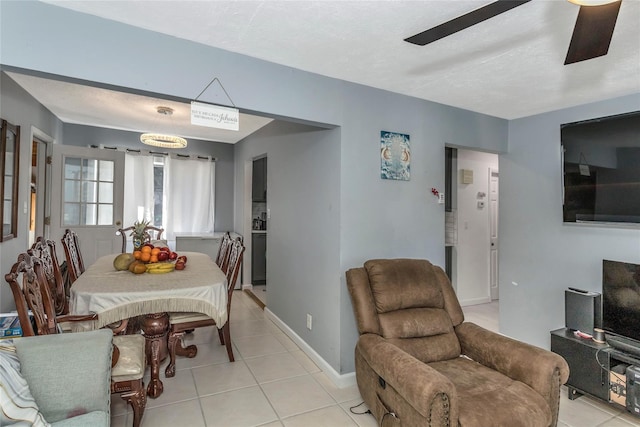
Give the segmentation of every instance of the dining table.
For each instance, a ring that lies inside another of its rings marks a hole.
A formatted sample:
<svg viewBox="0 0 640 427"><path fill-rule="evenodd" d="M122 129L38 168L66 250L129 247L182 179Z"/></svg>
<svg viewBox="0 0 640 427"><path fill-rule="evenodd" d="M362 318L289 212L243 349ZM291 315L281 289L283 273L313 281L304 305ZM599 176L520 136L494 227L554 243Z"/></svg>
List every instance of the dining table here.
<svg viewBox="0 0 640 427"><path fill-rule="evenodd" d="M135 274L126 270L120 271L115 268L113 261L120 254L111 254L100 257L79 276L70 289L70 313L75 314L84 314L97 313L97 319L82 327L86 329L98 329L114 323L129 319L139 319L140 329L146 340L147 363L150 367L151 377L147 390L149 396L155 398L163 393L163 384L159 377L160 365L167 355L169 323L169 312L194 312L206 314L214 319L219 328L225 327L228 317L226 276L209 255L196 252L181 252L180 256L187 256L187 262L184 270L174 270L168 273L158 274L145 273Z"/></svg>

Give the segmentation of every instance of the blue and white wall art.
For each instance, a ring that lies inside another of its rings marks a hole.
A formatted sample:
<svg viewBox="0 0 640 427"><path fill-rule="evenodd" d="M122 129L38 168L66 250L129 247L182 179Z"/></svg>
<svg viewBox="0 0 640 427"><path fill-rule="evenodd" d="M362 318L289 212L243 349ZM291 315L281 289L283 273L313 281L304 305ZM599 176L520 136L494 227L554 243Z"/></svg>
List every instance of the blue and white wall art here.
<svg viewBox="0 0 640 427"><path fill-rule="evenodd" d="M381 131L381 178L384 179L410 181L410 136L405 134L385 131Z"/></svg>

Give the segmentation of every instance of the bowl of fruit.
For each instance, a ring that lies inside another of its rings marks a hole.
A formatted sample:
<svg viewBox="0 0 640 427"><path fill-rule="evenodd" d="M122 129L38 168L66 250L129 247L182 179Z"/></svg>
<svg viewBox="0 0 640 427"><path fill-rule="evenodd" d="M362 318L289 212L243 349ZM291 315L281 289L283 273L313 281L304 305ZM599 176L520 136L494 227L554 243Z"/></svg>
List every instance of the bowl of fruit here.
<svg viewBox="0 0 640 427"><path fill-rule="evenodd" d="M183 255L181 256L176 252L164 246L154 246L147 242L145 245L131 253L127 253L119 254L114 260L114 268L117 270L127 270L135 274L149 273L154 274L158 274L171 272L175 270L184 270L186 266L187 257Z"/></svg>

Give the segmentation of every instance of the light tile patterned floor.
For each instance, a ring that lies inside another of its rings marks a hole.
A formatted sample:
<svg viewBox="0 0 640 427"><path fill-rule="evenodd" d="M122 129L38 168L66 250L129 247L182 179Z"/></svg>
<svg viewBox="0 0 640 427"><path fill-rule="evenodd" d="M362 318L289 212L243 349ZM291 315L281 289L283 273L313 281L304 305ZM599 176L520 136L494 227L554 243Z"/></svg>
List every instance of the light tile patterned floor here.
<svg viewBox="0 0 640 427"><path fill-rule="evenodd" d="M143 427L205 426L235 427L250 426L279 427L376 427L376 422L371 415L355 415L349 409L362 401L356 386L338 389L302 351L265 316L263 312L247 294L235 290L231 317L232 337L236 362L229 364L224 346L219 345L217 333L212 327L197 329L187 340L198 345L198 355L192 359L178 357L176 377L166 379L162 370L161 377L164 383L164 394L157 399L149 399L142 423ZM562 395L559 427L619 427L640 426L638 419L594 400L583 397L574 401L568 401L565 390ZM464 308L466 318L493 330L497 329L498 307L496 303ZM132 415L130 410L118 396L114 395L112 401L112 427L132 426ZM365 411L362 406L355 411Z"/></svg>

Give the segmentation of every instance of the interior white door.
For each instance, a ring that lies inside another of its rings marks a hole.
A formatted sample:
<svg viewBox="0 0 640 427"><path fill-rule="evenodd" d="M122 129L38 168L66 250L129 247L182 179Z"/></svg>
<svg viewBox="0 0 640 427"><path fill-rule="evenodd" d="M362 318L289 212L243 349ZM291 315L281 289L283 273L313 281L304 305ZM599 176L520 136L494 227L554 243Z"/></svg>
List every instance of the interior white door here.
<svg viewBox="0 0 640 427"><path fill-rule="evenodd" d="M491 299L495 300L499 299L498 254L499 247L498 240L498 213L499 191L499 171L490 167L489 172L489 196L490 230L490 287Z"/></svg>
<svg viewBox="0 0 640 427"><path fill-rule="evenodd" d="M51 238L59 244L60 263L65 257L60 241L66 229L73 229L78 235L80 248L85 266L89 266L99 257L107 254L121 252L121 237L115 234L116 230L121 227L123 211L125 152L107 149L89 148L54 144L52 158L51 219Z"/></svg>

